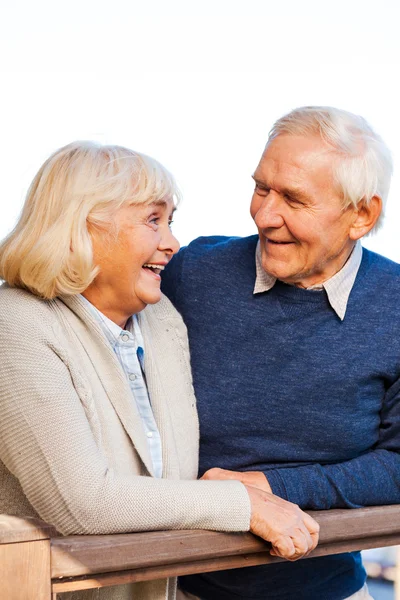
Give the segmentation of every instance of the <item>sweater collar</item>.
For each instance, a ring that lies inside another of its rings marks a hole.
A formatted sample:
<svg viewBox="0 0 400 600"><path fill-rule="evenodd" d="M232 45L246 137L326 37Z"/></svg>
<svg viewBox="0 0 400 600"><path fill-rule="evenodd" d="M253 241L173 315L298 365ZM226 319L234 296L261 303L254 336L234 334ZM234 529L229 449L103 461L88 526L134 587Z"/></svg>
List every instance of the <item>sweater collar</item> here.
<svg viewBox="0 0 400 600"><path fill-rule="evenodd" d="M352 289L361 263L362 255L362 247L359 240L355 246L349 258L341 270L337 272L334 276L322 283L321 286L313 286L307 289L325 289L331 307L343 322L345 316L348 300ZM256 279L253 294L256 294L268 291L273 288L277 280L263 269L261 259L260 241L257 242L255 257L256 263Z"/></svg>
<svg viewBox="0 0 400 600"><path fill-rule="evenodd" d="M93 313L88 301L79 294L71 296L62 296L55 300L56 307L61 311L63 318L69 325L68 329L72 335L80 340L82 347L89 358L115 411L149 473L154 476L153 465L149 450L148 443L136 403L132 401L132 394L128 380L114 351L103 331L98 319ZM162 395L152 394L153 388L153 380L156 380L157 390L162 389L159 375L154 376L151 369L153 360L150 352L145 352L148 356L145 369L150 395L155 405L163 399ZM147 336L146 325L141 327L145 340Z"/></svg>

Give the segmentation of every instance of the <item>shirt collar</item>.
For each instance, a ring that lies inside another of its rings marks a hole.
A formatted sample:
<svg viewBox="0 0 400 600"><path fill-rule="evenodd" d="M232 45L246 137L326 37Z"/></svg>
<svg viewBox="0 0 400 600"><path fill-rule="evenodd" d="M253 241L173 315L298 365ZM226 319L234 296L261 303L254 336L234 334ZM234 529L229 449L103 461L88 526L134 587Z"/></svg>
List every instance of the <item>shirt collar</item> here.
<svg viewBox="0 0 400 600"><path fill-rule="evenodd" d="M86 304L98 322L104 334L112 347L114 348L118 340L122 333L126 333L133 337L136 343L137 348L141 348L143 351L144 344L142 335L136 313L127 321L126 329L123 329L101 312L91 302L81 295L80 296Z"/></svg>
<svg viewBox="0 0 400 600"><path fill-rule="evenodd" d="M314 286L308 289L325 289L330 304L333 309L341 320L343 321L346 312L348 300L360 266L362 257L362 246L358 240L349 258L340 271L319 286ZM261 256L260 241L258 241L256 249L256 279L253 294L265 292L271 289L276 284L276 278L266 272L262 267Z"/></svg>

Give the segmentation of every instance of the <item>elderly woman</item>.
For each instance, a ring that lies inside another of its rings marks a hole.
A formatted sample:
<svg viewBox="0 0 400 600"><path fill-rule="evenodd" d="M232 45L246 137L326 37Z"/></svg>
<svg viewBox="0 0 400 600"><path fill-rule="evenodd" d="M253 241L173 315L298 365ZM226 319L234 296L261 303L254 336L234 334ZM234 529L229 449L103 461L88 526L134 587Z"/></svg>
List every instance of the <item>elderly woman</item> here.
<svg viewBox="0 0 400 600"><path fill-rule="evenodd" d="M0 460L1 512L23 516L38 516L55 526L61 534L94 534L152 530L194 528L229 531L252 531L272 542L274 553L294 560L316 547L318 525L297 507L263 491L236 481L197 481L198 425L192 386L186 331L178 313L160 291L161 272L179 246L170 229L177 190L173 178L157 161L124 148L77 142L60 149L46 161L33 181L17 226L0 247L0 276L7 283L0 288ZM164 580L101 590L96 597L116 600L174 598L176 586ZM72 597L89 598L92 592L82 592Z"/></svg>

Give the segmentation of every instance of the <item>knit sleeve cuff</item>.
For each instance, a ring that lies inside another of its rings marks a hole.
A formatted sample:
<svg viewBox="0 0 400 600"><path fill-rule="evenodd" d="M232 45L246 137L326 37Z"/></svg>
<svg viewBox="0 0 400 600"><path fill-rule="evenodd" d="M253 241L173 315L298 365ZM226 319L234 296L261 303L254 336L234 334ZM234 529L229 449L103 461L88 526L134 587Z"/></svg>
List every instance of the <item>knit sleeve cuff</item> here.
<svg viewBox="0 0 400 600"><path fill-rule="evenodd" d="M241 482L232 480L215 480L211 481L203 480L192 482L184 482L188 488L188 493L191 486L196 493L196 504L203 507L207 506L206 512L208 516L202 515L202 521L197 523L195 528L207 529L225 531L249 531L250 527L251 513L251 504L249 495L246 488ZM193 528L193 509L184 511L189 523L181 528Z"/></svg>
<svg viewBox="0 0 400 600"><path fill-rule="evenodd" d="M287 491L285 483L278 470L269 470L264 473L272 490L273 494L274 494L286 500L289 500Z"/></svg>
<svg viewBox="0 0 400 600"><path fill-rule="evenodd" d="M322 466L317 464L293 468L286 468L270 470L265 473L274 494L275 494L286 500L296 504L303 509L309 509L320 510L332 508L334 501L332 487L327 485L327 480Z"/></svg>

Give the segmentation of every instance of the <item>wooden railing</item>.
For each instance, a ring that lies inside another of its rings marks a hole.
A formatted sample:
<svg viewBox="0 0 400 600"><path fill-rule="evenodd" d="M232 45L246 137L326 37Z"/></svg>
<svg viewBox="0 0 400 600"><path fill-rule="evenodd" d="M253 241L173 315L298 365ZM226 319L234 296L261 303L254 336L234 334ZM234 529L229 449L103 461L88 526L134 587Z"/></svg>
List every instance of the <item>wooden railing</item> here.
<svg viewBox="0 0 400 600"><path fill-rule="evenodd" d="M112 535L59 537L52 527L40 521L0 515L0 598L10 600L55 600L57 593L102 587L179 575L205 572L271 563L280 560L270 556L267 543L249 533L219 533L207 531L169 531ZM314 557L349 551L400 544L400 505L350 510L319 511L310 513L321 525L319 545L310 556Z"/></svg>

